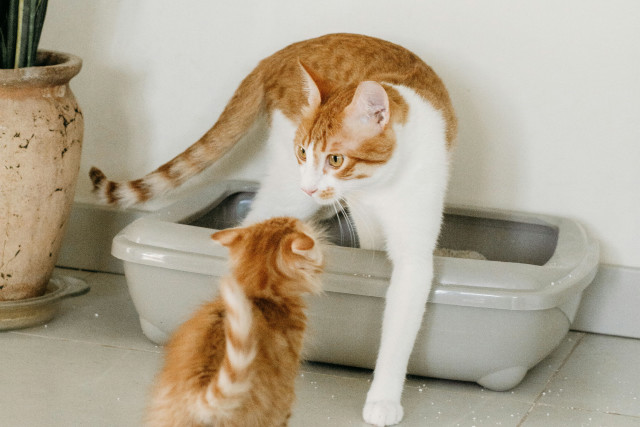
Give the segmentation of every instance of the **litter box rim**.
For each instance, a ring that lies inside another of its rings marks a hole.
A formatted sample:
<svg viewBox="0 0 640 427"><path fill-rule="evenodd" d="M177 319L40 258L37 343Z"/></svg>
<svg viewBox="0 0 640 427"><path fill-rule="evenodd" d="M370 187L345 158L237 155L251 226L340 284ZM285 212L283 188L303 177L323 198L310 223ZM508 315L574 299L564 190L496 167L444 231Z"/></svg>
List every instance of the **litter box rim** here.
<svg viewBox="0 0 640 427"><path fill-rule="evenodd" d="M466 206L447 206L446 213L479 215L484 218L548 225L558 229L558 244L552 257L542 266L495 261L434 257L434 285L428 302L442 304L512 310L543 310L560 306L583 291L595 276L599 258L599 245L588 236L584 228L577 222L566 218L493 209L478 208ZM241 191L255 191L258 187L255 182L230 180L218 183L138 220L123 229L113 240L112 254L123 261L211 276L220 276L227 273L227 249L208 238L214 230L177 223L186 222L218 203L229 195ZM323 281L325 291L375 297L385 297L392 267L384 252L332 246L326 249L326 263Z"/></svg>

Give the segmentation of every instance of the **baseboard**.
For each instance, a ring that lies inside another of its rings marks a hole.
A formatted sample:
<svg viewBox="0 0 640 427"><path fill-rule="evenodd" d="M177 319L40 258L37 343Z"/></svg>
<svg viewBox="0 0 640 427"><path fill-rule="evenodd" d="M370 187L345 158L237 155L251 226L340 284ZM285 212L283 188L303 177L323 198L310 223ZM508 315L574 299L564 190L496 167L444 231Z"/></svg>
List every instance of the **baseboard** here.
<svg viewBox="0 0 640 427"><path fill-rule="evenodd" d="M89 204L75 203L72 209L66 233L57 263L59 267L124 274L122 261L111 256L111 246L113 238L128 224L148 213L143 211L133 210L121 210Z"/></svg>
<svg viewBox="0 0 640 427"><path fill-rule="evenodd" d="M580 308L572 325L572 329L588 332L636 338L640 338L640 280L640 268L605 265L600 265L599 270L594 280L584 292Z"/></svg>
<svg viewBox="0 0 640 427"><path fill-rule="evenodd" d="M640 269L607 265L601 265L599 271L591 285L585 291L580 308L571 329L588 332L629 337L640 338ZM111 255L111 244L115 235L131 222L147 214L147 212L134 210L119 210L88 204L78 203L74 205L57 265L63 267L123 274L122 262Z"/></svg>

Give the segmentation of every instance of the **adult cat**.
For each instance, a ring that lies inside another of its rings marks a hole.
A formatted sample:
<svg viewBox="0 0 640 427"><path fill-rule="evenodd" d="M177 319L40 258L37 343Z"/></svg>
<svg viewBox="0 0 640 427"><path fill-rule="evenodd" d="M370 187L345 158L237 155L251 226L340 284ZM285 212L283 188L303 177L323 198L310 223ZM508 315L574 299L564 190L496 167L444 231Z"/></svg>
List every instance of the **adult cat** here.
<svg viewBox="0 0 640 427"><path fill-rule="evenodd" d="M449 153L456 135L456 118L446 89L435 72L414 54L399 46L379 39L353 34L333 34L293 44L265 59L243 80L216 123L202 138L172 160L140 179L128 182L110 182L100 170L92 168L90 175L96 191L106 203L124 206L145 201L182 183L216 161L240 139L260 116L266 116L269 124L267 171L246 222L250 223L274 216L293 216L306 219L315 215L322 208L347 204L358 232L361 248L385 249L394 265L386 299L381 340L374 376L363 411L364 420L377 426L399 423L404 415L400 400L409 357L422 319L433 276L432 255L439 232L448 173Z"/></svg>

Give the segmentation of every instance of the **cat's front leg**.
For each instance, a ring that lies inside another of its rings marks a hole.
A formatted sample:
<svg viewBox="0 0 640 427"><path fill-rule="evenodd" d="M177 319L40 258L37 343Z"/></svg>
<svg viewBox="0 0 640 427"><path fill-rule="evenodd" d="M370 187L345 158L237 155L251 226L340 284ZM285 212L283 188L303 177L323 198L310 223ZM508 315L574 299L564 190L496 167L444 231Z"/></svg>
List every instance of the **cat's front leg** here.
<svg viewBox="0 0 640 427"><path fill-rule="evenodd" d="M430 284L433 272L431 258L420 258L413 257L394 262L394 269L391 280L391 284L387 292L381 340L373 381L363 410L363 417L366 422L378 426L393 425L399 423L403 417L401 398L408 361L413 348L414 342L421 324L428 296L431 288Z"/></svg>
<svg viewBox="0 0 640 427"><path fill-rule="evenodd" d="M397 208L385 209L381 203L376 210L386 239L387 253L393 264L393 269L387 294L383 317L381 340L372 384L368 393L363 413L364 420L371 424L379 426L398 424L403 416L401 397L408 363L422 320L431 288L433 275L433 254L439 232L441 219L442 203L440 194L434 191L436 195L421 202L415 214L403 204L400 198L394 200L392 195L384 199L393 202L386 205ZM403 221L398 221L397 211L404 212Z"/></svg>

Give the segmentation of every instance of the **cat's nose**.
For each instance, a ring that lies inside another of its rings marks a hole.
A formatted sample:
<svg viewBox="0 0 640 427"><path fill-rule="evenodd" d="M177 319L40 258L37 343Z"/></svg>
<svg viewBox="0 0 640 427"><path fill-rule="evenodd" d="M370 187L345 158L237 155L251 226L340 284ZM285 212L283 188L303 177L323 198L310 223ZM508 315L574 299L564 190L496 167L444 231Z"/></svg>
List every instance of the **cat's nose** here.
<svg viewBox="0 0 640 427"><path fill-rule="evenodd" d="M301 188L304 192L310 196L311 196L317 191L317 187L301 187Z"/></svg>

